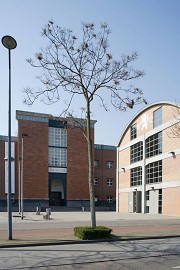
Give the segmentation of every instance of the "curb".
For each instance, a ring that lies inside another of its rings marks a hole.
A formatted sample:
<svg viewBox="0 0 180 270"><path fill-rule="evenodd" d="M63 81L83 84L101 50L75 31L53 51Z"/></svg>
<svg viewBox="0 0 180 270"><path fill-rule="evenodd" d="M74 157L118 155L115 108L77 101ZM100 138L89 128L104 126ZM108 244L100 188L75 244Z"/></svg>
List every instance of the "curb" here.
<svg viewBox="0 0 180 270"><path fill-rule="evenodd" d="M127 241L133 241L137 240L137 241L141 240L156 239L161 239L176 238L180 238L180 235L170 235L166 236L155 236L129 237L119 237L107 239L103 239L85 240L63 240L48 242L40 242L28 243L6 244L0 244L0 248L6 248L4 249L10 248L29 247L35 246L39 247L38 246L63 245L85 244L91 244L101 242L108 242ZM10 240L8 241L12 241L14 240Z"/></svg>

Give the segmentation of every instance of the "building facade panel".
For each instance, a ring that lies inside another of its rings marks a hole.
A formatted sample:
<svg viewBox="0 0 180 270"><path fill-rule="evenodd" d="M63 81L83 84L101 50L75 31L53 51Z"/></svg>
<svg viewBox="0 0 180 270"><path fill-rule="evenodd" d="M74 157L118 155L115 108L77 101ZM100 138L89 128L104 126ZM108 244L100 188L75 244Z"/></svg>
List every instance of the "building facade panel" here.
<svg viewBox="0 0 180 270"><path fill-rule="evenodd" d="M120 151L119 154L119 161L118 161L121 167L121 168L119 169L124 168L130 163L130 154L129 147L125 149Z"/></svg>
<svg viewBox="0 0 180 270"><path fill-rule="evenodd" d="M162 206L163 210L163 214L168 215L176 216L180 216L180 195L179 197L180 191L180 187L177 187L173 188L169 188L163 189L162 198L163 198L163 202Z"/></svg>
<svg viewBox="0 0 180 270"><path fill-rule="evenodd" d="M48 114L37 113L24 111L16 111L16 117L18 121L18 137L15 138L15 194L12 194L13 201L13 210L18 210L21 205L19 198L23 198L24 211L34 211L37 206L45 209L45 207L59 207L63 206L72 207L89 207L89 188L88 177L89 173L88 158L88 148L87 141L80 127L79 123L84 124L84 119L73 119L58 117L54 117ZM92 165L93 175L98 181L98 185L94 185L96 207L106 206L106 209L115 209L116 197L116 147L107 145L94 145L94 126L96 121L91 120L91 130L93 149L93 162L97 159L99 163L98 168L94 168L94 163ZM7 196L5 193L5 143L7 143L7 137L0 136L0 204L6 211L7 207Z"/></svg>
<svg viewBox="0 0 180 270"><path fill-rule="evenodd" d="M171 154L170 157L166 159L165 158L162 163L163 173L162 171L163 177L163 182L179 181L180 179L180 155L174 156L174 158Z"/></svg>
<svg viewBox="0 0 180 270"><path fill-rule="evenodd" d="M129 208L128 207L128 193L121 193L119 196L119 203L118 201L119 205L119 212L123 213L127 213Z"/></svg>
<svg viewBox="0 0 180 270"><path fill-rule="evenodd" d="M122 193L126 192L131 200L132 206L128 211L147 213L162 214L169 212L169 208L175 204L169 200L167 205L165 194L170 194L176 186L179 190L180 182L180 144L179 137L170 136L169 132L173 127L174 123L176 122L172 112L176 110L177 112L177 105L169 102L159 102L148 106L139 113L134 118L128 125L120 139L117 150L119 157L117 167L118 173L119 171L117 182L117 198L119 207L116 211L120 211L125 208L124 204L120 198ZM177 209L173 211L175 215L179 215L179 211ZM124 138L127 138L128 136L130 141L126 140L126 144L124 144ZM176 195L173 199L176 201ZM130 155L130 163L128 160ZM167 195L172 198L174 196ZM177 203L180 203L178 198Z"/></svg>
<svg viewBox="0 0 180 270"><path fill-rule="evenodd" d="M67 186L67 199L70 200L89 200L88 183L88 158L87 143L86 138L85 138L81 129L77 127L71 127L73 128L68 128L67 133L67 157L68 155L67 164L67 175L68 179ZM93 137L94 130L93 128L92 131L92 135Z"/></svg>
<svg viewBox="0 0 180 270"><path fill-rule="evenodd" d="M104 206L108 206L112 208L115 207L116 199L116 147L112 146L104 145L95 145L94 156L95 163L94 164L94 189L96 201L96 206L102 207Z"/></svg>
<svg viewBox="0 0 180 270"><path fill-rule="evenodd" d="M36 198L48 200L49 195L48 192L48 122L38 122L27 120L29 121L23 120L18 120L18 130L19 152L19 159L21 159L21 165L22 163L22 151L24 152L23 156L24 188L24 199L36 199ZM28 135L23 138L23 151L22 148L22 138L23 134Z"/></svg>

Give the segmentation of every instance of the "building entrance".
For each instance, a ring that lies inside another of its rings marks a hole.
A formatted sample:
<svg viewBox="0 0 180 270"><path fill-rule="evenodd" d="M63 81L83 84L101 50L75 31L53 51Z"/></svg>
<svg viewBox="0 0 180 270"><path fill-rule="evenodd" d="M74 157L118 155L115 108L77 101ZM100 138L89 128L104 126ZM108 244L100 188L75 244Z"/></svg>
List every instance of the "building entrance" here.
<svg viewBox="0 0 180 270"><path fill-rule="evenodd" d="M50 202L50 206L60 206L62 195L62 193L60 192L51 192Z"/></svg>
<svg viewBox="0 0 180 270"><path fill-rule="evenodd" d="M146 191L146 213L155 214L161 214L162 212L162 189L157 190L153 189L152 190Z"/></svg>
<svg viewBox="0 0 180 270"><path fill-rule="evenodd" d="M142 194L141 196L142 192L140 191L132 191L134 192L130 192L129 195L129 212L134 213L132 212L137 213L141 213L141 206Z"/></svg>
<svg viewBox="0 0 180 270"><path fill-rule="evenodd" d="M52 206L66 206L66 183L65 179L63 179L62 175L51 174L51 179L49 183L49 205Z"/></svg>

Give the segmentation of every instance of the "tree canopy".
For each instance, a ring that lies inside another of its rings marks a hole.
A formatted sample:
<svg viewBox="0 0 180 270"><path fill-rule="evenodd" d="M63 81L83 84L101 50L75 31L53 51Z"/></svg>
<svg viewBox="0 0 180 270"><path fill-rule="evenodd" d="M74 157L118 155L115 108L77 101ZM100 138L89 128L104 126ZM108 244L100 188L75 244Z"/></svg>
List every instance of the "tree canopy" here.
<svg viewBox="0 0 180 270"><path fill-rule="evenodd" d="M48 40L49 44L46 48L41 49L36 55L36 60L30 59L27 60L30 65L41 70L42 75L37 77L43 87L39 90L33 89L29 87L25 88L26 97L24 102L28 104L33 104L38 97L43 97L43 103L51 104L60 100L62 91L70 94L64 112L68 112L71 106L74 97L80 94L84 99L84 107L86 128L84 133L87 140L88 149L89 173L88 177L92 228L96 227L94 191L93 164L93 145L90 125L91 117L91 104L95 98L99 99L102 106L107 110L106 103L104 97L108 99L115 108L123 112L128 108L133 108L135 104L146 101L142 99L142 91L138 88L131 85L131 82L143 76L144 72L134 68L132 65L138 56L136 52L126 55L122 55L120 60L115 60L109 50L109 40L110 30L107 23L102 23L98 31L93 23L82 23L82 34L80 38L75 35L73 31L67 28L65 29L56 25L53 21L49 21L42 31L42 35ZM106 95L103 94L106 90Z"/></svg>

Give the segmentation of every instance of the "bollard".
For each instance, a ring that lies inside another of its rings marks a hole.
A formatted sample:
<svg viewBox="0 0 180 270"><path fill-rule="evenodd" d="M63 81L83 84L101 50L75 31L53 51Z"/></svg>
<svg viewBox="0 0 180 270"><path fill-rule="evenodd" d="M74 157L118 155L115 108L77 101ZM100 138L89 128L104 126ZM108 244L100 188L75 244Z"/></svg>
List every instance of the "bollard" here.
<svg viewBox="0 0 180 270"><path fill-rule="evenodd" d="M36 215L40 215L40 207L37 206L36 209Z"/></svg>

